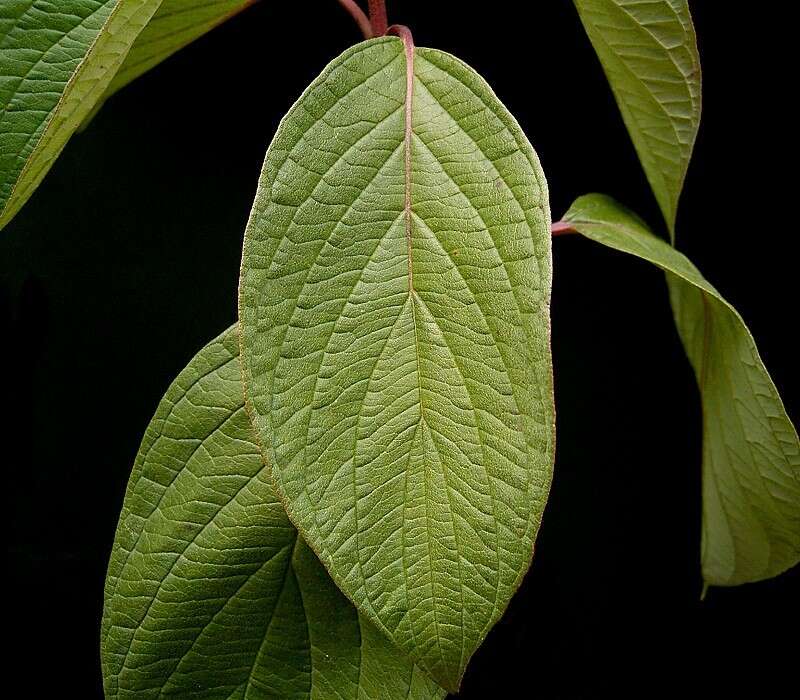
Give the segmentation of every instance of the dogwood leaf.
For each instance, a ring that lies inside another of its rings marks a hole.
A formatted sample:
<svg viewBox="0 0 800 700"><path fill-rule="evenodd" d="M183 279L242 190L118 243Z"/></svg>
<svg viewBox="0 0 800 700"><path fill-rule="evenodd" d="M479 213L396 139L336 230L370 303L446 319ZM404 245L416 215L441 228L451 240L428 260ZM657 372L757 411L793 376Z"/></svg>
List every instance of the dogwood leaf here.
<svg viewBox="0 0 800 700"><path fill-rule="evenodd" d="M455 691L469 659L506 606L528 566L552 476L554 425L549 330L551 259L547 186L532 147L486 83L463 63L443 52L406 46L397 38L382 38L357 45L330 64L285 117L267 154L245 239L240 287L240 317L246 394L274 481L291 517L347 596L442 686Z"/></svg>
<svg viewBox="0 0 800 700"><path fill-rule="evenodd" d="M701 74L695 34L687 0L574 0L585 29L602 64L629 133L673 239L677 206L699 125L701 106Z"/></svg>
<svg viewBox="0 0 800 700"><path fill-rule="evenodd" d="M146 432L127 491L108 573L102 631L102 652L106 698L158 698L163 696L251 700L274 698L330 700L373 698L425 700L444 697L444 692L400 653L344 598L289 521L272 488L245 411L236 332L232 328L202 349L170 387Z"/></svg>
<svg viewBox="0 0 800 700"><path fill-rule="evenodd" d="M734 585L773 577L800 562L800 446L796 430L788 417L777 390L761 360L753 338L738 313L681 253L654 236L640 219L608 197L590 194L575 201L563 220L587 238L651 262L666 271L676 324L699 383L703 412L703 479L702 572L707 585Z"/></svg>
<svg viewBox="0 0 800 700"><path fill-rule="evenodd" d="M55 2L51 0L4 0L0 5L0 151L0 229L13 217L39 184L73 133L101 96L124 59L132 43L160 4L161 0L74 0L70 2Z"/></svg>

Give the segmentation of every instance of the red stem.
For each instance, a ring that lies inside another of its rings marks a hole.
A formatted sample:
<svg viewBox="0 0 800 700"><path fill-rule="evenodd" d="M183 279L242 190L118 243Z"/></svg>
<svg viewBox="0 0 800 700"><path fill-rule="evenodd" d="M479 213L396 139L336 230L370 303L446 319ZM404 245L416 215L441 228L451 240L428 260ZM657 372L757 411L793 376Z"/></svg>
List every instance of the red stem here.
<svg viewBox="0 0 800 700"><path fill-rule="evenodd" d="M369 15L373 36L379 37L386 34L388 27L387 13L385 0L369 0Z"/></svg>
<svg viewBox="0 0 800 700"><path fill-rule="evenodd" d="M369 19L367 16L354 0L338 0L339 4L351 15L358 25L365 39L369 39L375 36Z"/></svg>
<svg viewBox="0 0 800 700"><path fill-rule="evenodd" d="M410 53L413 57L414 44L410 30L405 25L397 25L387 26L388 24L385 0L369 0L369 18L354 0L338 0L341 6L353 17L366 39L387 35L395 35L402 39L405 45L407 54ZM551 232L552 237L564 235L577 234L578 232L569 222L558 221L552 223Z"/></svg>
<svg viewBox="0 0 800 700"><path fill-rule="evenodd" d="M384 35L394 35L402 39L406 48L407 53L410 52L413 54L414 46L414 41L410 29L404 25L395 24L387 28Z"/></svg>
<svg viewBox="0 0 800 700"><path fill-rule="evenodd" d="M577 234L579 232L568 222L562 221L558 221L552 223L551 229L551 233L553 237L561 235Z"/></svg>

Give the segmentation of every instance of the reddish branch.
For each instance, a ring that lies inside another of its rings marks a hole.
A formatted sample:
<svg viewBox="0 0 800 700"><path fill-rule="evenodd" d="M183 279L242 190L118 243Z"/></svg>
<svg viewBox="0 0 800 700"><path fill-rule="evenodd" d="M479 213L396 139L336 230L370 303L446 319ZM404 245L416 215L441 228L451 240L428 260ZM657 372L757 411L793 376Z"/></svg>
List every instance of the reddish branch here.
<svg viewBox="0 0 800 700"><path fill-rule="evenodd" d="M375 36L382 36L386 34L388 27L386 4L385 0L369 0L369 16L373 34Z"/></svg>
<svg viewBox="0 0 800 700"><path fill-rule="evenodd" d="M385 0L369 0L369 18L364 12L358 4L356 0L338 0L339 4L348 12L358 25L365 39L383 36L388 33L388 24L386 6Z"/></svg>
<svg viewBox="0 0 800 700"><path fill-rule="evenodd" d="M369 39L375 36L372 26L368 17L367 16L354 0L338 0L341 6L351 15L358 25L365 39Z"/></svg>
<svg viewBox="0 0 800 700"><path fill-rule="evenodd" d="M566 235L579 233L570 223L562 221L558 221L552 223L551 229L551 233L553 237L561 235Z"/></svg>

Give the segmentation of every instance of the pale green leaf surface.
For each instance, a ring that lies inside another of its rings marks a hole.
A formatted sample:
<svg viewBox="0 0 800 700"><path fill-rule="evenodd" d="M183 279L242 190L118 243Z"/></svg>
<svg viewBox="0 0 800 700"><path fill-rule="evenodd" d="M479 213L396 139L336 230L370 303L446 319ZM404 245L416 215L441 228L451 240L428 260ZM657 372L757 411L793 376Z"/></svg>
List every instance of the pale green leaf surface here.
<svg viewBox="0 0 800 700"><path fill-rule="evenodd" d="M666 271L676 324L699 383L703 412L703 478L702 573L709 585L734 585L772 577L800 562L800 446L795 428L787 416L779 394L761 360L753 338L736 310L705 280L695 266L683 255L653 235L637 217L606 196L591 195L577 199L563 219L585 236L610 247L650 261Z"/></svg>
<svg viewBox="0 0 800 700"><path fill-rule="evenodd" d="M0 4L0 229L12 218L34 191L73 133L101 95L121 64L134 40L160 4L160 0L4 0Z"/></svg>
<svg viewBox="0 0 800 700"><path fill-rule="evenodd" d="M677 206L699 125L701 108L701 74L695 34L687 0L573 0L585 29L601 62L638 155L673 238Z"/></svg>
<svg viewBox="0 0 800 700"><path fill-rule="evenodd" d="M245 412L236 331L232 328L203 348L168 390L146 432L127 491L108 573L102 632L102 658L107 698L203 698L351 700L426 700L444 697L444 692L399 652L345 599L289 521L270 484L254 434Z"/></svg>
<svg viewBox="0 0 800 700"><path fill-rule="evenodd" d="M551 478L554 443L554 419L549 333L551 259L547 186L534 152L518 126L482 79L460 61L438 51L417 48L413 54L412 93L407 95L407 59L400 39L384 38L359 44L334 61L302 96L283 121L268 152L245 239L240 288L240 316L246 393L272 475L289 513L343 591L403 649L448 690L457 688L469 658L501 615L529 565Z"/></svg>

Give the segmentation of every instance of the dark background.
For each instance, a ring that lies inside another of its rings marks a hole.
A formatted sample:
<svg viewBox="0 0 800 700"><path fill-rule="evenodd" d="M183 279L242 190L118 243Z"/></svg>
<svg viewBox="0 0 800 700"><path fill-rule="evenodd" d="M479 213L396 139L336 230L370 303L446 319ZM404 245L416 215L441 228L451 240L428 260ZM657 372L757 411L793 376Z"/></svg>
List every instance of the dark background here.
<svg viewBox="0 0 800 700"><path fill-rule="evenodd" d="M0 236L0 298L8 409L3 438L10 592L6 600L9 675L28 680L26 697L101 697L98 634L104 575L127 477L142 434L168 383L203 344L235 320L237 279L242 235L267 145L282 115L326 63L361 36L334 0L300 3L261 3L187 48L110 100L85 133L76 135L33 198ZM694 379L674 330L662 275L647 264L578 238L554 242L553 342L559 427L555 479L532 569L506 614L474 659L463 684L462 698L658 697L684 692L781 698L783 683L797 680L798 570L753 586L711 590L705 602L699 602L700 415ZM797 325L796 175L782 172L793 130L784 97L790 45L780 40L780 19L708 2L692 2L704 71L704 118L678 218L678 244L746 318L793 420L800 418ZM610 193L662 228L658 213L597 61L570 2L480 3L389 0L390 20L411 25L417 43L454 52L482 73L518 120L537 149L549 181L555 220L576 196L592 190Z"/></svg>

